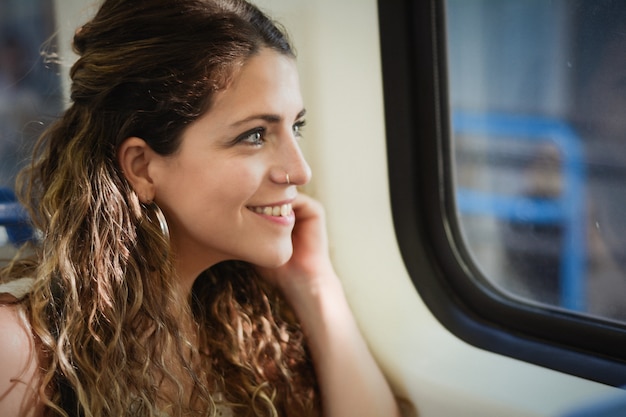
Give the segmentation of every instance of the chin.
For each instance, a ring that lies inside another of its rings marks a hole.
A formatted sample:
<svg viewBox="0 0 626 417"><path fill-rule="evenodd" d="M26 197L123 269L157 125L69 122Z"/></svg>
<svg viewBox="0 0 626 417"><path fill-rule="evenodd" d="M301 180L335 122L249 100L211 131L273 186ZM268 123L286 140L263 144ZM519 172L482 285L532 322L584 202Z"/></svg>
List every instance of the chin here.
<svg viewBox="0 0 626 417"><path fill-rule="evenodd" d="M277 268L282 266L288 262L291 258L293 252L291 247L287 250L281 250L267 256L263 257L263 259L258 259L258 261L253 263L266 268Z"/></svg>

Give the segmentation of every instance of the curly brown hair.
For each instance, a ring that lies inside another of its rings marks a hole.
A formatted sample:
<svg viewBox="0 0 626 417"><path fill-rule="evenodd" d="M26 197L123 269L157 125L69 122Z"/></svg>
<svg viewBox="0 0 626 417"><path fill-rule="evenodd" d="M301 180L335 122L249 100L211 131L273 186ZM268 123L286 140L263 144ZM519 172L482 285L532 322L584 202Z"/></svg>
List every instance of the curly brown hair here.
<svg viewBox="0 0 626 417"><path fill-rule="evenodd" d="M105 0L94 18L75 32L74 49L80 57L71 69L71 104L59 120L46 131L37 144L32 164L22 175L19 190L41 239L33 245L34 254L12 262L1 273L3 281L29 276L37 278L33 290L21 302L41 351L40 360L44 373L41 392L48 406L47 415L74 416L158 416L217 415L219 402L227 406L238 416L305 416L321 414L316 380L300 327L280 294L266 284L249 264L232 261L221 263L204 272L196 281L189 300L177 301L175 286L176 275L169 243L161 232L150 206L143 205L119 168L115 153L126 137L142 137L154 151L166 156L177 151L184 128L210 109L213 95L226 86L234 71L262 48L270 48L291 57L296 56L283 30L257 8L243 0ZM189 318L182 325L181 313Z"/></svg>

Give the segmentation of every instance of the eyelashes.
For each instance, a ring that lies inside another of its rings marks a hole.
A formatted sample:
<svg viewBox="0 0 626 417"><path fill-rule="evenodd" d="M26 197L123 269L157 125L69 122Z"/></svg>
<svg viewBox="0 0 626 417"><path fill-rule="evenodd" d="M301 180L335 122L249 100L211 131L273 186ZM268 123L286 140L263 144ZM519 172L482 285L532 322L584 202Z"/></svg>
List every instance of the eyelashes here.
<svg viewBox="0 0 626 417"><path fill-rule="evenodd" d="M266 129L262 127L259 127L246 132L239 136L234 140L235 144L241 144L239 143L246 144L256 146L262 145L265 140Z"/></svg>
<svg viewBox="0 0 626 417"><path fill-rule="evenodd" d="M257 127L248 131L247 131L240 135L234 140L234 144L244 144L254 146L260 146L264 144L266 140L267 130L265 127ZM306 125L306 120L300 120L293 124L292 129L293 135L297 138L302 138L303 130Z"/></svg>
<svg viewBox="0 0 626 417"><path fill-rule="evenodd" d="M299 138L302 137L303 130L306 125L306 120L301 120L297 122L292 126L292 130L295 136Z"/></svg>

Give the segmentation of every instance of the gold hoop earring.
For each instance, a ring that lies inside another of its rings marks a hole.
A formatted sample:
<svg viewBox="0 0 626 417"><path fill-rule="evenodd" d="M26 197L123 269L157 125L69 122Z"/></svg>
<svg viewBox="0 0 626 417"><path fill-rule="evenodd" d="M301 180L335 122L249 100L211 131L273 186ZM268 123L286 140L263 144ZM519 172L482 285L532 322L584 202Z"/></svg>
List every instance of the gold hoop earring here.
<svg viewBox="0 0 626 417"><path fill-rule="evenodd" d="M170 239L169 227L168 226L167 221L162 211L158 205L153 201L149 203L150 207L154 212L160 228L163 235L168 242Z"/></svg>

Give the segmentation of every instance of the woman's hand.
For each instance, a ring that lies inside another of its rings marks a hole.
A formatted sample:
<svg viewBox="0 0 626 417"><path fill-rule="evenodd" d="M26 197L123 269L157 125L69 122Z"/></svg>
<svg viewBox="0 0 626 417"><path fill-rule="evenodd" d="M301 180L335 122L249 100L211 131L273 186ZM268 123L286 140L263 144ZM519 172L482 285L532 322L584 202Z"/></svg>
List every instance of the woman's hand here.
<svg viewBox="0 0 626 417"><path fill-rule="evenodd" d="M293 255L288 262L276 269L263 268L259 271L264 277L278 286L294 310L302 326L312 357L321 392L324 415L330 417L398 417L399 412L393 393L363 339L347 302L340 282L335 273L330 260L323 208L320 203L305 195L300 195L293 203L296 221L292 235Z"/></svg>
<svg viewBox="0 0 626 417"><path fill-rule="evenodd" d="M259 268L261 275L266 279L276 285L289 297L293 292L308 291L314 290L318 285L324 284L328 281L338 281L330 260L328 246L328 240L326 230L324 210L321 204L309 196L300 193L292 204L296 220L292 234L293 254L288 262L277 268Z"/></svg>

